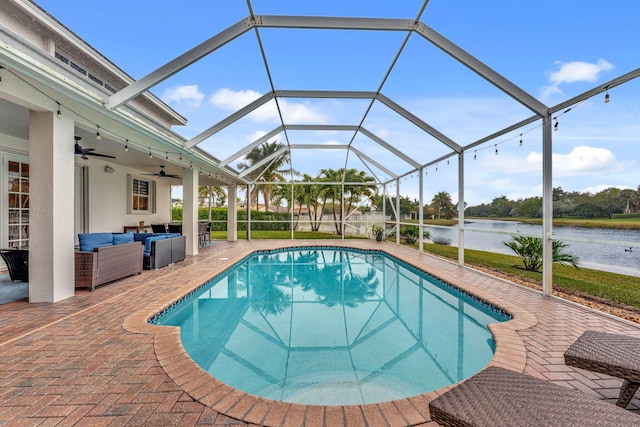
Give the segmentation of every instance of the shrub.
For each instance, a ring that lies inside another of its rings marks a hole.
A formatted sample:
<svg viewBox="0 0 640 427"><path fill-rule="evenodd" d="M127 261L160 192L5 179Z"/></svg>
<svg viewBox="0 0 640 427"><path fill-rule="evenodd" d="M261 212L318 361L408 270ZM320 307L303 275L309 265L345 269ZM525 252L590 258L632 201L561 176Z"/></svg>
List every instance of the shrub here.
<svg viewBox="0 0 640 427"><path fill-rule="evenodd" d="M542 267L542 261L543 248L542 239L538 237L534 237L519 235L512 235L512 241L502 242L520 257L523 262L524 267L527 271L540 272ZM562 264L570 264L577 268L578 257L564 252L564 249L569 245L559 240L552 240L552 255L553 261Z"/></svg>
<svg viewBox="0 0 640 427"><path fill-rule="evenodd" d="M407 244L414 244L419 238L419 226L415 225L402 225L400 229L400 236L405 239ZM423 230L423 238L430 239L430 234L427 230Z"/></svg>

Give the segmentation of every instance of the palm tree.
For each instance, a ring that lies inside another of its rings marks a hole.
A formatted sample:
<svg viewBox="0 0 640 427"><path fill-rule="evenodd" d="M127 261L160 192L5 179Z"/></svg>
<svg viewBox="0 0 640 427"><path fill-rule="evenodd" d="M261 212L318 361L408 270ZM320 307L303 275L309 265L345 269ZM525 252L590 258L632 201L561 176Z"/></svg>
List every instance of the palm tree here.
<svg viewBox="0 0 640 427"><path fill-rule="evenodd" d="M319 180L333 183L340 182L345 182L345 186L338 184L328 184L322 187L322 195L324 203L329 200L331 201L334 225L337 234L342 234L342 228L343 212L349 214L354 203L360 202L363 198L372 199L376 193L375 178L368 175L363 171L358 171L356 168L348 169L341 168L336 170L332 169L323 169L320 171ZM346 204L343 210L343 200ZM344 195L341 191L344 186ZM351 183L363 183L363 185L357 184Z"/></svg>
<svg viewBox="0 0 640 427"><path fill-rule="evenodd" d="M449 193L442 191L434 195L431 203L431 207L433 208L435 216L438 218L450 219L455 216L455 212L454 205L449 194Z"/></svg>
<svg viewBox="0 0 640 427"><path fill-rule="evenodd" d="M198 197L208 199L208 206L213 207L217 206L216 199L220 202L217 204L223 204L226 199L226 194L223 188L219 186L198 186Z"/></svg>
<svg viewBox="0 0 640 427"><path fill-rule="evenodd" d="M318 231L320 227L323 212L325 205L322 201L321 197L322 187L318 184L305 184L296 186L295 195L295 200L299 207L298 210L298 216L300 215L302 207L304 206L308 207L310 225L312 231ZM302 182L314 182L318 179L304 173Z"/></svg>
<svg viewBox="0 0 640 427"><path fill-rule="evenodd" d="M211 221L211 210L215 205L216 196L223 204L226 199L226 194L221 186L198 186L198 197L204 199L205 197L208 201L208 220Z"/></svg>
<svg viewBox="0 0 640 427"><path fill-rule="evenodd" d="M249 174L249 178L253 180L255 185L252 190L250 196L251 201L255 200L258 207L258 196L261 191L262 193L265 205L265 211L269 210L270 194L275 184L268 184L268 182L276 182L280 181L285 182L286 180L282 174L290 171L281 167L290 163L290 152L283 150L281 154L272 159L263 169L256 170ZM276 142L265 142L259 146L254 148L245 155L245 162L238 164L238 169L243 170L249 168L284 148L284 145ZM266 184L259 184L263 182Z"/></svg>

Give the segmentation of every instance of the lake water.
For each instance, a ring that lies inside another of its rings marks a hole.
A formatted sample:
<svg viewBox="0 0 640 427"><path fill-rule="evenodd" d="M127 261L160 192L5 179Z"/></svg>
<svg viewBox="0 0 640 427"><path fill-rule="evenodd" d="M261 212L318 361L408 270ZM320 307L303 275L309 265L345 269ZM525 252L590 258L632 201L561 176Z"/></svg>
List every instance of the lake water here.
<svg viewBox="0 0 640 427"><path fill-rule="evenodd" d="M579 266L586 268L595 269L640 277L640 230L626 230L553 226L553 238L561 240L569 245L564 251L579 257ZM519 222L492 220L479 220L475 219L465 221L465 248L494 252L503 254L514 255L514 253L502 243L510 240L512 234L520 233L526 235L542 237L542 225L527 224ZM431 240L454 246L458 245L458 232L457 225L449 227L424 226L431 235Z"/></svg>

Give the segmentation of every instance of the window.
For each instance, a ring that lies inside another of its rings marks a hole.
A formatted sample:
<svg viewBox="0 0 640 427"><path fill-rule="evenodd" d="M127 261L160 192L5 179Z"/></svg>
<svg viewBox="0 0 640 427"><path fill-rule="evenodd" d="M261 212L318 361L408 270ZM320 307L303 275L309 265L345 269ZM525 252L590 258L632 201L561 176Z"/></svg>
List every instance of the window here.
<svg viewBox="0 0 640 427"><path fill-rule="evenodd" d="M17 248L28 247L29 231L29 164L16 161L7 161L8 181L8 205L8 230L7 239L8 247L13 248Z"/></svg>
<svg viewBox="0 0 640 427"><path fill-rule="evenodd" d="M152 181L137 177L128 175L128 213L155 213L155 181Z"/></svg>

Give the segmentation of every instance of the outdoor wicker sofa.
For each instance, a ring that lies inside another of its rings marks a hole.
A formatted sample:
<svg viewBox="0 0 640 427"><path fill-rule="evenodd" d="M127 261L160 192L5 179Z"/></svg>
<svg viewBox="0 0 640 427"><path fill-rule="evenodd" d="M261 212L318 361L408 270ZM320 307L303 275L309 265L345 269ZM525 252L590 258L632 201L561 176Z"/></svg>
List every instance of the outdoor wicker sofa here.
<svg viewBox="0 0 640 427"><path fill-rule="evenodd" d="M640 426L640 416L607 402L587 395L579 391L562 387L551 382L539 379L526 374L490 365L482 371L447 391L429 404L431 418L442 426L463 427L483 427L508 426L512 427L549 426L588 426L601 427Z"/></svg>
<svg viewBox="0 0 640 427"><path fill-rule="evenodd" d="M81 249L75 252L75 288L81 288L85 287L92 291L99 285L142 272L143 260L143 245L139 242L133 242L133 233L88 233L79 235Z"/></svg>
<svg viewBox="0 0 640 427"><path fill-rule="evenodd" d="M176 233L154 233L149 237L138 237L143 235L134 235L139 238L143 245L144 255L143 268L147 270L149 269L154 270L170 265L183 260L186 258L186 236L181 236Z"/></svg>
<svg viewBox="0 0 640 427"><path fill-rule="evenodd" d="M568 348L564 355L566 364L572 366L620 378L624 380L616 405L625 408L640 386L640 338L619 334L615 334L596 331L586 331Z"/></svg>

